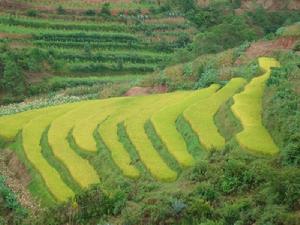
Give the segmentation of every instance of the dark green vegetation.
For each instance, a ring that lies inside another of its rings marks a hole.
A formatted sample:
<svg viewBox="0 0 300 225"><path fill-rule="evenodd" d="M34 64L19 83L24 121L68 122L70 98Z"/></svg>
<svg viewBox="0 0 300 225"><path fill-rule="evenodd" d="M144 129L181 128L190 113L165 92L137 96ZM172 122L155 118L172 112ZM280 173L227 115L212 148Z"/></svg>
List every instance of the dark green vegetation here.
<svg viewBox="0 0 300 225"><path fill-rule="evenodd" d="M287 55L283 54L278 56L281 60L283 64L281 68L274 70L267 84L268 85L264 101L264 114L265 124L277 141L277 143L282 149L280 160L283 165L290 165L298 167L300 166L300 137L299 139L300 131L300 94L299 92L300 76L299 64L300 60L298 56L291 53Z"/></svg>
<svg viewBox="0 0 300 225"><path fill-rule="evenodd" d="M113 76L148 74L170 64L185 62L207 53L214 53L238 46L248 41L253 41L266 35L271 38L278 28L299 21L300 15L298 11L282 10L269 12L258 5L250 12L246 12L238 15L235 10L239 7L241 1L228 1L214 2L204 7L199 7L191 0L183 3L179 1L159 1L155 3L144 2L140 4L141 9L132 12L120 13L116 16L111 15L111 11L118 5L104 5L99 15L97 11L89 10L70 18L70 12L62 6L57 7L57 13L37 10L24 12L21 8L17 13L0 13L0 30L3 34L1 39L2 45L0 53L0 72L2 93L1 102L6 103L23 100L25 96L32 96L57 91L66 87L62 84L52 86L51 76L71 77L106 77L109 84L117 83L117 87L110 87L117 90L120 83L128 88L135 83L137 79L131 79L127 82L114 81ZM76 82L76 86L72 81L67 87L81 86L85 89L91 89L85 82ZM95 91L86 90L87 94L95 94L104 89L103 85L97 87ZM73 6L87 7L78 1ZM142 10L144 6L149 11L145 14Z"/></svg>
<svg viewBox="0 0 300 225"><path fill-rule="evenodd" d="M6 222L10 224L19 224L27 215L27 210L22 207L17 199L16 195L15 194L5 183L6 179L4 176L0 176L0 204L1 202L0 209L0 224L5 224Z"/></svg>
<svg viewBox="0 0 300 225"><path fill-rule="evenodd" d="M136 85L150 86L165 85L171 90L203 88L213 83L226 84L231 78L243 76L248 81L260 72L256 59L252 58L241 63L236 63L250 46L250 42L264 37L271 40L278 37L275 33L278 28L300 21L299 11L281 10L271 12L259 7L239 15L235 13L243 1L223 1L204 7L197 6L193 0L173 0L147 5L146 0L139 5L149 7L148 19L138 19L143 15L134 4L128 16L112 16L113 5L104 5L96 10L85 8L74 17L63 0L61 6L55 5L53 12L44 12L38 9L20 11L18 16L0 14L0 33L6 34L0 49L0 98L3 103L23 100L27 97L42 94L53 95L59 91L67 96L86 96L90 98L121 96L130 87ZM295 49L271 54L281 63L282 67L273 69L264 94L263 109L263 122L280 149L280 154L270 157L250 154L241 150L233 136L242 128L230 110L231 100L221 107L214 120L221 133L229 142L221 151L206 152L199 142L188 123L180 116L176 122L177 129L184 138L188 149L197 161L196 166L182 172L176 161L169 157L167 150L149 123L145 129L155 148L172 168L181 174L175 183L160 183L153 180L141 162L122 124L118 126L119 139L143 175L140 180L131 180L123 177L98 133L94 134L99 152L89 154L82 151L71 141L72 146L78 154L89 160L101 176L101 184L77 193L73 200L60 204L56 203L43 185L43 180L30 166L22 150L20 136L11 147L27 167L33 180L28 188L37 197L41 198L45 210L36 216L22 208L15 195L5 184L5 179L0 175L0 224L38 224L51 225L72 224L153 225L157 224L206 225L298 225L300 220L300 85L300 58ZM63 178L70 186L74 185L65 168L60 169L64 171ZM44 148L46 156L51 159L51 150ZM41 144L45 147L48 141L44 138ZM174 19L175 23L163 22ZM0 143L1 147L10 145ZM55 167L59 168L62 164L58 163Z"/></svg>
<svg viewBox="0 0 300 225"><path fill-rule="evenodd" d="M94 94L105 89L102 84L126 85L127 89L137 80L132 77L126 81L114 78L116 77L138 75L145 75L165 66L169 61L173 52L177 49L185 47L191 40L196 31L195 26L177 13L172 13L171 9L160 10L157 4L139 3L140 7L155 6L151 11L148 7L146 14L140 10L112 15L115 5L106 4L102 6L100 13L89 9L79 15L71 17L69 10L60 5L55 12L49 12L37 9L30 9L26 11L21 7L12 13L3 2L4 12L0 12L0 25L1 39L0 62L1 94L0 99L1 103L7 103L24 100L25 97L58 91L66 87L64 79L84 77L85 81L78 79L76 82L67 82L69 88L80 86L89 89L90 84L94 81L94 77L104 78L106 82L95 82L100 84ZM53 76L61 76L61 83L54 85L51 80ZM72 6L84 4L78 1ZM111 87L110 89L118 90L118 87ZM39 3L33 3L32 8ZM90 79L89 84L84 82Z"/></svg>

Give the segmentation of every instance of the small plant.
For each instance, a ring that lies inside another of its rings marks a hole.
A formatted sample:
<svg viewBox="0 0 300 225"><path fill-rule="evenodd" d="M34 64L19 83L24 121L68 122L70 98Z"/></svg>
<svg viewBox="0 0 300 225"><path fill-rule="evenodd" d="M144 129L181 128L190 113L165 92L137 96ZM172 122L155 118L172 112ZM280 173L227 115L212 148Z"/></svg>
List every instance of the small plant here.
<svg viewBox="0 0 300 225"><path fill-rule="evenodd" d="M196 84L196 88L202 88L210 86L212 84L217 83L219 75L219 71L217 69L213 68L206 68L208 69L204 69L204 71L200 74L199 75L200 77L197 83Z"/></svg>
<svg viewBox="0 0 300 225"><path fill-rule="evenodd" d="M9 189L6 185L5 180L7 179L3 176L0 176L0 198L1 196L4 200L4 207L8 209L12 210L17 214L16 216L20 218L20 219L25 217L27 215L27 211L21 206L14 192ZM1 218L0 220L0 225L1 223Z"/></svg>
<svg viewBox="0 0 300 225"><path fill-rule="evenodd" d="M171 205L173 214L176 216L177 216L182 213L182 211L188 206L185 203L180 200L176 199L175 199L172 203Z"/></svg>
<svg viewBox="0 0 300 225"><path fill-rule="evenodd" d="M101 13L100 14L104 16L111 16L111 8L110 3L104 3L101 9Z"/></svg>
<svg viewBox="0 0 300 225"><path fill-rule="evenodd" d="M57 14L62 15L66 13L66 10L60 5L59 5L56 11L57 11Z"/></svg>
<svg viewBox="0 0 300 225"><path fill-rule="evenodd" d="M95 16L96 15L96 11L91 9L90 9L86 11L85 14L87 16Z"/></svg>
<svg viewBox="0 0 300 225"><path fill-rule="evenodd" d="M38 11L33 9L29 9L31 10L28 10L26 14L28 15L26 16L33 17L37 17L38 15Z"/></svg>
<svg viewBox="0 0 300 225"><path fill-rule="evenodd" d="M192 63L186 63L185 65L184 63L183 72L184 76L189 77L193 75L193 72Z"/></svg>

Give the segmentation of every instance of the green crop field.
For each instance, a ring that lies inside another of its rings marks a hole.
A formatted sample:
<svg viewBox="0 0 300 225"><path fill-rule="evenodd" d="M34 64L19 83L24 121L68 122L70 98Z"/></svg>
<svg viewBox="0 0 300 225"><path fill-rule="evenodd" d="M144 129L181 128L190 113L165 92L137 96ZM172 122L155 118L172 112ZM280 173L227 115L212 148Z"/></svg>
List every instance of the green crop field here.
<svg viewBox="0 0 300 225"><path fill-rule="evenodd" d="M246 80L242 78L234 78L223 87L214 84L207 88L194 91L179 91L171 93L136 97L123 97L86 101L34 110L12 115L0 117L0 134L3 139L12 141L17 135L22 130L23 150L28 160L43 179L47 190L59 201L63 201L72 196L76 190L64 181L66 174L62 174L58 167L54 167L42 153L45 146L40 144L41 139L45 131L50 149L57 163L66 169L74 182L82 188L101 182L101 173L89 159L83 157L78 151L89 153L96 155L100 150L96 138L100 137L108 150L115 167L126 177L137 179L145 175L135 163L142 163L151 176L156 180L164 182L173 182L179 177L178 171L173 169L180 167L184 169L193 165L195 161L193 153L188 151L187 144L176 125L177 119L182 115L206 150L221 149L225 146L225 139L219 132L214 120L215 115L221 106L233 97L234 101L232 108L233 112L241 122L243 130L235 136L239 144L246 149L253 152L266 153L276 153L278 149L261 123L262 95L265 83L270 74L270 68L278 65L277 61L267 58L259 58L259 64L265 74L254 79L245 86ZM120 124L124 125L125 131L133 149L129 150L128 145L124 145L119 135L118 128ZM160 139L167 151L163 156L153 142L153 135ZM146 124L150 122L152 124L155 134L146 129ZM71 134L78 149L74 149L69 138ZM175 158L175 164L169 165L169 158ZM135 152L138 158L133 159L131 150Z"/></svg>
<svg viewBox="0 0 300 225"><path fill-rule="evenodd" d="M39 95L49 92L57 92L69 88L78 95L82 94L81 90L75 88L79 86L88 94L96 94L100 89L91 89L92 80L97 82L98 87L112 84L129 86L145 75L149 75L167 64L176 50L184 48L191 40L196 31L195 26L179 15L169 15L149 16L149 11L151 7L157 8L157 4L152 2L122 1L111 2L109 6L109 15L101 15L101 9L106 1L47 1L46 6L44 1L22 1L14 0L12 4L16 7L15 11L4 10L0 12L0 43L12 49L16 55L24 57L21 61L29 64L23 67L27 75L24 82L32 85L26 85L26 96ZM4 2L4 7L9 7L9 3ZM2 101L2 94L0 100Z"/></svg>
<svg viewBox="0 0 300 225"><path fill-rule="evenodd" d="M56 64L65 64L63 70L69 74L79 73L81 75L93 74L99 76L111 74L132 74L154 72L155 68L168 60L171 54L175 49L183 47L176 39L180 33L188 37L194 32L192 26L184 22L179 22L178 24L165 22L157 24L145 21L141 24L130 23L129 24L111 21L104 21L97 17L94 21L85 21L69 19L62 20L61 18L50 19L40 18L34 18L23 15L14 16L6 14L0 14L0 31L6 35L2 40L10 45L16 44L22 48L42 51L44 55L54 60Z"/></svg>

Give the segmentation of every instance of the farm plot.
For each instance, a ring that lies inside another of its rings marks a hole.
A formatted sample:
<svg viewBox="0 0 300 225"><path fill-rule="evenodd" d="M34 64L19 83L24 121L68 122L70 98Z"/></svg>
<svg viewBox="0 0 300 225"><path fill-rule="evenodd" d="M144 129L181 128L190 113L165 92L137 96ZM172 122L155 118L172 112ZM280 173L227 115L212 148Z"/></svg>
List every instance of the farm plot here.
<svg viewBox="0 0 300 225"><path fill-rule="evenodd" d="M263 75L255 78L246 86L243 92L234 96L234 103L231 108L236 117L240 120L244 130L236 135L237 140L241 146L248 150L259 153L268 154L274 154L278 152L278 148L267 130L262 123L262 100L265 84L270 75L272 67L278 67L279 63L275 60L270 58L259 58L259 65L265 72Z"/></svg>
<svg viewBox="0 0 300 225"><path fill-rule="evenodd" d="M96 152L97 150L96 142L94 138L93 134L99 124L103 122L114 112L118 109L119 102L123 102L127 100L126 98L113 98L115 99L110 99L106 101L98 108L96 112L90 114L92 115L82 120L77 121L74 126L73 131L73 137L75 141L75 142L80 149L90 152Z"/></svg>
<svg viewBox="0 0 300 225"><path fill-rule="evenodd" d="M137 179L144 175L144 171L137 162L156 180L170 182L176 180L181 170L194 164L195 160L187 148L187 144L176 124L177 120L182 114L205 148L210 149L221 149L225 144L225 139L219 134L218 129L214 122L214 116L221 105L234 96L233 112L240 120L244 129L236 137L240 145L255 152L276 153L278 149L265 128L261 125L261 98L263 93L264 85L270 74L270 68L279 65L276 61L262 57L259 62L265 74L252 80L241 94L233 95L245 86L246 81L242 78L234 78L219 90L220 85L214 84L207 88L195 91L182 91L164 94L135 97L123 97L81 102L56 106L0 117L0 135L3 139L13 141L17 134L22 131L23 150L27 159L41 176L50 193L59 201L63 201L72 196L77 189L71 185L74 180L80 187L85 188L92 184L99 183L101 176L101 170L96 172L90 161L80 156L70 141L70 134L80 150L97 153L96 138L101 138L101 142L105 144L116 167L127 177ZM47 140L54 158L47 159L47 155L43 153L43 136ZM155 143L155 138L159 138L164 145L165 150L161 151ZM122 140L119 132L120 125L122 125L124 136ZM51 160L56 160L62 168L54 166ZM154 128L151 132L146 128L149 124ZM91 153L90 157L101 157L101 155ZM124 137L130 144L131 148L124 142ZM169 162L175 163L175 166Z"/></svg>
<svg viewBox="0 0 300 225"><path fill-rule="evenodd" d="M128 98L128 100L123 102L118 102L116 105L120 111L119 113L116 112L107 118L99 127L98 131L103 141L109 150L110 150L111 156L115 163L120 169L125 176L135 179L139 178L141 174L137 168L132 164L132 160L129 154L124 147L119 141L118 130L118 124L124 120L126 113L131 110L133 101L136 98Z"/></svg>
<svg viewBox="0 0 300 225"><path fill-rule="evenodd" d="M11 115L0 117L0 137L7 141L12 141L16 136L19 131L33 118L47 111L47 109L42 109L38 110L34 110L21 113L13 115Z"/></svg>
<svg viewBox="0 0 300 225"><path fill-rule="evenodd" d="M52 123L49 129L48 136L48 141L51 148L54 154L67 168L74 179L81 187L85 188L95 183L99 183L99 178L95 170L86 159L81 158L80 156L75 153L68 143L67 138L69 133L73 127L75 122L83 119L90 115L90 113L94 113L101 105L102 101L88 101L83 103L79 108L72 110L62 116L55 119Z"/></svg>
<svg viewBox="0 0 300 225"><path fill-rule="evenodd" d="M196 103L192 105L187 109L183 113L184 117L190 124L192 128L198 136L200 141L206 149L221 149L225 144L225 139L220 134L216 125L215 126L214 117L221 105L225 103L229 99L240 89L245 85L246 81L242 78L233 78L227 85L217 92L208 98L201 100Z"/></svg>
<svg viewBox="0 0 300 225"><path fill-rule="evenodd" d="M40 142L42 135L45 130L50 124L54 119L78 106L78 104L71 104L69 105L49 108L45 113L46 114L41 114L24 126L22 133L23 141L23 148L27 158L38 172L40 173L48 189L53 196L59 201L63 201L74 195L74 192L65 184L60 175L58 171L54 169L42 155L42 148Z"/></svg>
<svg viewBox="0 0 300 225"><path fill-rule="evenodd" d="M176 172L170 169L166 163L160 156L153 146L146 133L144 128L145 124L149 119L158 109L163 107L167 104L173 104L179 101L187 96L191 92L175 92L177 93L168 94L143 97L136 108L132 110L124 121L127 133L132 143L135 147L138 153L141 160L145 166L150 172L152 176L158 180L165 181L171 181L176 180L177 176Z"/></svg>
<svg viewBox="0 0 300 225"><path fill-rule="evenodd" d="M183 33L187 36L194 32L190 24L186 23L184 20L179 23L172 23L167 20L162 19L158 19L157 23L142 22L141 24L131 23L127 24L113 20L104 21L99 17L95 17L92 21L90 16L84 16L77 19L70 18L65 15L58 18L52 17L45 19L18 15L16 16L0 13L0 30L4 33L24 36L17 41L24 43L24 48L31 50L28 48L37 48L43 52L45 59L49 58L59 65L63 65L64 74L81 76L82 75L105 75L116 74L123 75L125 72L131 74L143 74L154 71L156 67L161 65L168 61L172 52L178 48L183 47L177 35ZM14 41L8 37L6 41Z"/></svg>
<svg viewBox="0 0 300 225"><path fill-rule="evenodd" d="M188 167L193 165L195 161L194 160L187 150L186 144L183 138L177 130L175 124L178 117L186 108L200 100L208 97L214 93L217 89L219 85L213 85L209 88L205 89L194 92L189 95L185 98L183 98L174 105L169 106L165 107L161 110L156 113L151 117L151 121L154 127L156 132L160 138L164 143L169 151L175 158L179 164L183 167Z"/></svg>

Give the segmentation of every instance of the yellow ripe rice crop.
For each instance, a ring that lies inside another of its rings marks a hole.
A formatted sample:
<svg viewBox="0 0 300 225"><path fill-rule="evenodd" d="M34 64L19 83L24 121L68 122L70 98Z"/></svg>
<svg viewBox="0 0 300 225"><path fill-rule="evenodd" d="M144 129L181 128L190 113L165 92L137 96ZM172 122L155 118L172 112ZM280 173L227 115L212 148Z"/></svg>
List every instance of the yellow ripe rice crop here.
<svg viewBox="0 0 300 225"><path fill-rule="evenodd" d="M135 147L138 153L141 160L152 176L161 181L174 181L177 177L177 173L171 169L167 165L153 146L146 133L144 128L145 124L157 110L163 107L168 104L173 104L179 101L187 96L191 92L176 92L170 94L147 96L138 98L137 101L136 107L132 107L132 109L130 113L125 120L124 123L128 135L132 143Z"/></svg>
<svg viewBox="0 0 300 225"><path fill-rule="evenodd" d="M263 75L255 78L246 86L243 92L234 96L234 103L231 108L236 117L240 120L244 130L236 135L237 140L241 146L248 150L259 153L270 154L276 154L279 150L267 130L262 123L262 99L266 82L270 75L272 67L280 67L279 63L275 59L262 57L263 58L259 58L259 65L265 72Z"/></svg>
<svg viewBox="0 0 300 225"><path fill-rule="evenodd" d="M124 117L127 111L131 109L132 105L132 101L136 98L128 98L128 101L121 101L116 103L116 107L118 107L121 113L115 113L110 116L100 125L98 130L105 144L110 151L111 156L115 163L120 169L125 176L136 179L140 177L140 173L138 169L133 165L129 153L125 149L123 145L119 141L118 132L118 124L124 120Z"/></svg>
<svg viewBox="0 0 300 225"><path fill-rule="evenodd" d="M48 110L38 116L25 125L22 132L23 142L23 146L26 156L31 163L34 167L41 175L48 189L52 194L58 201L65 201L70 197L74 196L74 192L65 184L60 175L58 171L51 166L43 156L41 147L40 142L42 135L45 130L55 118L75 108L79 104L70 104L61 106L47 108Z"/></svg>
<svg viewBox="0 0 300 225"><path fill-rule="evenodd" d="M24 112L11 115L5 116L0 117L0 137L4 138L5 140L12 141L16 136L19 131L21 131L24 126L25 125L31 120L35 117L36 117L46 112L47 112L48 108L44 108L42 109L38 109Z"/></svg>
<svg viewBox="0 0 300 225"><path fill-rule="evenodd" d="M227 85L220 90L208 98L201 100L196 103L192 105L183 113L184 117L190 124L192 128L198 136L200 141L206 149L221 149L225 144L225 139L219 133L214 121L214 116L217 112L221 105L231 98L235 93L245 85L246 80L242 78L233 78Z"/></svg>
<svg viewBox="0 0 300 225"><path fill-rule="evenodd" d="M76 122L73 129L73 136L76 143L79 148L86 151L92 152L96 152L97 150L96 142L94 138L93 134L95 130L99 124L110 116L115 111L119 101L124 101L127 99L125 98L115 98L107 100L103 100L101 105L100 105L95 113L91 113L91 115L84 119Z"/></svg>
<svg viewBox="0 0 300 225"><path fill-rule="evenodd" d="M92 184L100 182L99 178L94 168L90 164L87 160L82 158L71 149L67 139L69 133L73 127L76 122L84 119L97 110L102 101L87 101L83 102L79 108L72 110L65 114L55 119L52 123L48 133L48 141L51 148L56 158L60 160L67 168L74 179L81 187L85 188Z"/></svg>
<svg viewBox="0 0 300 225"><path fill-rule="evenodd" d="M179 164L183 167L188 167L194 165L195 161L193 157L188 153L185 141L181 135L176 128L176 120L181 113L188 107L192 104L197 102L202 99L206 98L213 94L219 87L218 85L211 85L211 87L192 92L186 97L182 97L176 104L169 106L165 107L156 113L151 117L151 121L154 127L156 132L159 136L166 146L168 150L175 158Z"/></svg>

